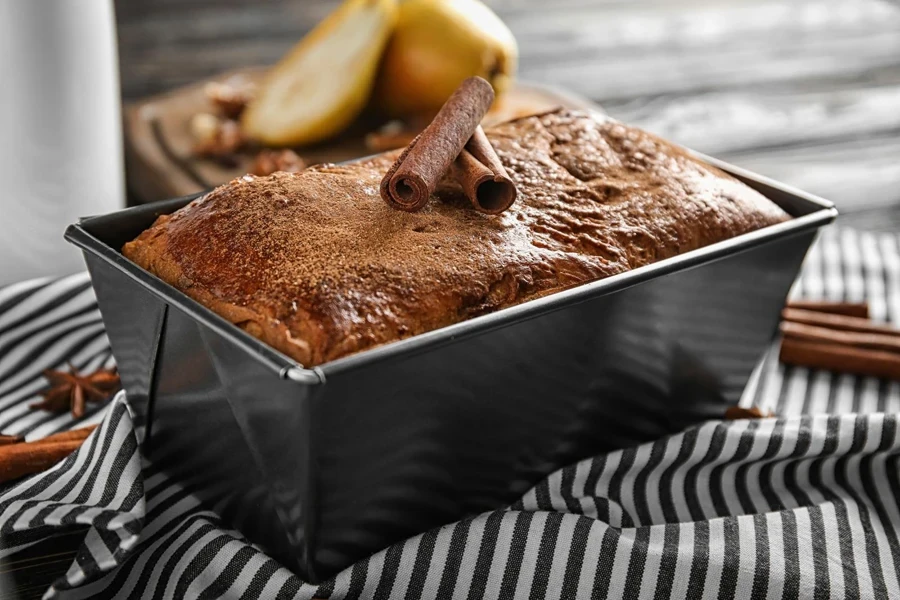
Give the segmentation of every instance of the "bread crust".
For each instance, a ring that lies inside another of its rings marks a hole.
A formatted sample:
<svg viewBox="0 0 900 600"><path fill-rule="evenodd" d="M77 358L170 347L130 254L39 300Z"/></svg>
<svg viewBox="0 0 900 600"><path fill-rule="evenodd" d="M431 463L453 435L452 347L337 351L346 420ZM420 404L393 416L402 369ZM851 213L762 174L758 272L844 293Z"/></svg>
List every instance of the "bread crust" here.
<svg viewBox="0 0 900 600"><path fill-rule="evenodd" d="M518 201L499 217L475 213L454 181L444 180L427 206L417 214L391 210L379 196L378 188L397 151L347 165L314 167L301 172L236 178L171 215L163 216L122 250L126 257L240 327L304 365L312 366L641 266L789 219L787 214L763 196L719 170L692 157L682 149L638 129L586 113L561 110L503 124L487 134L519 191Z"/></svg>

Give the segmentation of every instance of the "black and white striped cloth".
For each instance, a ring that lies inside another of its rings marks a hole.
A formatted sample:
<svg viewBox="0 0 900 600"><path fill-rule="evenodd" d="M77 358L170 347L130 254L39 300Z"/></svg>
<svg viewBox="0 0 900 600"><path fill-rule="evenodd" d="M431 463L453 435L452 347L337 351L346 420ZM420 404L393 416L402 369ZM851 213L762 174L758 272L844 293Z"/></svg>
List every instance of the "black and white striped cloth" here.
<svg viewBox="0 0 900 600"><path fill-rule="evenodd" d="M509 509L483 514L425 533L364 560L321 586L307 585L236 532L224 528L214 511L201 506L192 494L141 458L126 399L119 395L107 408L93 408L84 421L103 421L80 450L51 470L0 490L0 561L63 527L87 525L85 541L70 569L46 594L69 598L455 598L856 598L900 598L900 426L900 383L781 366L771 352L752 380L743 400L776 410L778 419L706 423L663 440L585 460L553 474ZM0 431L38 437L77 425L69 417L28 410L27 405L42 385L40 370L70 362L87 370L112 361L86 275L51 281L32 281L0 290ZM825 232L809 256L795 294L812 298L869 300L875 319L900 321L900 238L833 228Z"/></svg>

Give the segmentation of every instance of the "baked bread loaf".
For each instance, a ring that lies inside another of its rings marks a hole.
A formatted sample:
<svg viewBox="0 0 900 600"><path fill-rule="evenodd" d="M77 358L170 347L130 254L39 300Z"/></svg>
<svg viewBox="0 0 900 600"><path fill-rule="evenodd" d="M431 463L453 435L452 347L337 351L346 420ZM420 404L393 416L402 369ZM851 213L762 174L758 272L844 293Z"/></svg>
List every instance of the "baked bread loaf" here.
<svg viewBox="0 0 900 600"><path fill-rule="evenodd" d="M173 214L164 216L122 249L125 256L235 324L304 365L312 366L641 266L789 219L778 206L733 178L647 132L590 114L563 110L519 119L493 128L487 134L519 191L518 201L501 216L489 216L475 212L452 179L442 182L430 203L418 214L391 210L379 196L379 184L398 151L346 165L314 167L298 173L279 173L266 177L244 176L220 187Z"/></svg>

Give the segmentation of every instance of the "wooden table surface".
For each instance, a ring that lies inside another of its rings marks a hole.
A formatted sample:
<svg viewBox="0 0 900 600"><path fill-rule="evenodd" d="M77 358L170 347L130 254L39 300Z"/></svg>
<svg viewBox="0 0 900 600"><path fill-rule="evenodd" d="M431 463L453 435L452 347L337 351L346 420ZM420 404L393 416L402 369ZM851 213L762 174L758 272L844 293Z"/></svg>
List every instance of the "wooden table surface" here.
<svg viewBox="0 0 900 600"><path fill-rule="evenodd" d="M900 3L877 0L495 0L489 2L515 33L520 47L520 77L563 86L601 103L612 116L644 127L683 144L833 200L842 212L841 223L872 230L900 230ZM232 68L272 63L339 2L328 0L117 0L122 87L125 100L132 100L170 89ZM78 536L32 549L17 562L8 563L23 598L39 597L48 582L66 569Z"/></svg>

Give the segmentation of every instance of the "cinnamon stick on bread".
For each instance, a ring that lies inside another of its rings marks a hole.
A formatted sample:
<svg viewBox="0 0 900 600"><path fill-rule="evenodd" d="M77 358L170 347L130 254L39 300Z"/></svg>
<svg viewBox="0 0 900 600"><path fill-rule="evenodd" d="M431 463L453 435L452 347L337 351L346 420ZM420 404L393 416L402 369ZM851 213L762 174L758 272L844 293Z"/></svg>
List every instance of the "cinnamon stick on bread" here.
<svg viewBox="0 0 900 600"><path fill-rule="evenodd" d="M517 198L516 188L490 144L480 124L453 164L453 174L475 209L486 214L500 214L509 208Z"/></svg>
<svg viewBox="0 0 900 600"><path fill-rule="evenodd" d="M649 133L593 114L561 110L523 118L486 130L486 136L519 193L516 202L498 217L474 212L460 185L449 175L438 181L430 200L418 213L393 210L380 197L379 184L400 153L395 151L347 165L312 167L301 172L237 178L172 214L161 216L153 226L122 248L125 256L220 315L304 365L312 366L632 269L789 219L786 213L763 196L728 175Z"/></svg>
<svg viewBox="0 0 900 600"><path fill-rule="evenodd" d="M489 109L494 99L493 89L487 81L479 77L472 77L465 80L446 102L430 124L414 139L384 176L380 189L382 197L393 208L408 211L419 211L430 198L437 185L457 158Z"/></svg>

